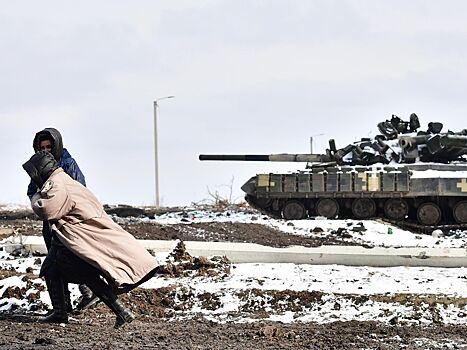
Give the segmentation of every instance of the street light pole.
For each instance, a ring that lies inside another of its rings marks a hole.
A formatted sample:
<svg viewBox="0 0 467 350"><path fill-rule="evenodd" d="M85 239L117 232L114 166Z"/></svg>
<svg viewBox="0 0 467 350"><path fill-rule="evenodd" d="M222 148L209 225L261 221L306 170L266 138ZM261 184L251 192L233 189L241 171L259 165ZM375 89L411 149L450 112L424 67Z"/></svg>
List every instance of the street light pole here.
<svg viewBox="0 0 467 350"><path fill-rule="evenodd" d="M158 153L158 144L157 121L157 117L158 101L165 99L173 98L176 96L167 96L165 97L159 98L154 100L154 140L155 162L155 205L156 209L160 209L160 204L159 200L160 196L159 191L159 176Z"/></svg>

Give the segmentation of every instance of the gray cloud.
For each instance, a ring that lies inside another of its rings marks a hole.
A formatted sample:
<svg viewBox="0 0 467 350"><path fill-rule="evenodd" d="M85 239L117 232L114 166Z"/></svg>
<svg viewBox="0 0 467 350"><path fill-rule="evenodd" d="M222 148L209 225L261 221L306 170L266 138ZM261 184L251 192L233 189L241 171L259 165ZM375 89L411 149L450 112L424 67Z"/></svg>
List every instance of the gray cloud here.
<svg viewBox="0 0 467 350"><path fill-rule="evenodd" d="M235 197L241 196L240 185L257 172L303 168L301 164L221 163L202 163L197 160L198 153L248 153L307 152L311 135L326 134L315 138L315 150L323 151L332 136L340 147L376 130L376 123L394 113L406 118L412 112L418 113L423 123L438 119L454 130L463 129L466 109L463 95L467 88L465 3L461 1L432 2L422 1L205 1L99 1L61 1L6 3L0 8L0 113L2 142L9 147L0 181L3 185L0 201L24 202L27 179L20 166L30 156L32 135L39 129L53 125L61 130L67 146L85 172L89 185L103 201L113 203L151 204L154 198L152 101L157 97L176 95L176 99L161 101L159 113L159 142L162 198L165 205L185 204L207 198L207 187L226 192L225 185L235 178Z"/></svg>

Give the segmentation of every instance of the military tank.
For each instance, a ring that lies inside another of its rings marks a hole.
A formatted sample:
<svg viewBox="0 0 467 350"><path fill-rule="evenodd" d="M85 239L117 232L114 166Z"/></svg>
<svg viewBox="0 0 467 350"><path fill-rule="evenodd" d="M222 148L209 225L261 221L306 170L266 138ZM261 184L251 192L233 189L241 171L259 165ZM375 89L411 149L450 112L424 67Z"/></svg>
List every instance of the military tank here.
<svg viewBox="0 0 467 350"><path fill-rule="evenodd" d="M199 159L203 161L255 161L302 162L306 163L305 169L288 173L278 173L258 174L250 178L241 188L246 194L245 199L251 206L272 217L290 220L304 219L311 216L319 216L331 219L338 218L368 219L376 216L399 224L403 223L414 226L434 228L438 227L467 228L467 130L442 132L443 124L438 122L429 122L427 131L421 131L418 117L413 113L407 122L396 116L378 124L380 134L372 138L365 138L337 150L335 141L331 139L325 154L294 154L244 155L200 154Z"/></svg>

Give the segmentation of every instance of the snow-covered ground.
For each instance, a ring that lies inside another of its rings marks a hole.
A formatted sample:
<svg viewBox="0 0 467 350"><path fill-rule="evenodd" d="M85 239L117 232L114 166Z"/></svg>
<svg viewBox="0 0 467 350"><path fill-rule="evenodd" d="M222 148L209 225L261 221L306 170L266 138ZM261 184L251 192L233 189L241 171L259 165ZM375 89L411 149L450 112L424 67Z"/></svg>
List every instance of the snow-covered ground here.
<svg viewBox="0 0 467 350"><path fill-rule="evenodd" d="M393 323L421 323L440 322L448 324L467 324L467 268L438 268L400 267L386 268L281 264L238 264L231 266L230 274L220 277L195 276L178 278L158 276L143 284L142 288L150 289L168 287L175 304L184 304L183 311L174 311L174 317L183 319L201 315L216 322L254 322L260 320L271 320L285 322L330 322L338 320L369 320ZM456 232L446 236L436 233L432 235L415 234L374 221L332 220L320 220L284 221L271 219L257 214L232 211L218 212L187 210L183 212L163 214L152 219L145 218L115 219L121 223L152 222L164 225L187 224L198 222L235 222L268 225L282 231L297 235L329 235L339 228L348 227L349 241L381 246L409 247L467 247L467 232ZM5 252L3 239L0 243L0 269L14 271L20 274L0 280L0 312L15 310L29 310L38 301L50 304L43 280L36 278L24 278L26 272L38 273L43 257L15 257ZM171 262L168 255L161 254L155 257L161 263ZM73 299L77 298L77 289L75 285L71 289ZM206 305L206 295L217 306ZM352 231L353 227L362 227L366 229ZM316 227L322 228L323 232L317 232Z"/></svg>
<svg viewBox="0 0 467 350"><path fill-rule="evenodd" d="M202 308L202 301L194 302L190 310L185 315L203 314L214 321L223 321L252 322L258 319L247 314L248 307L251 311L266 311L268 315L265 319L284 322L329 322L337 320L376 320L388 322L396 316L399 322L432 322L434 318L445 323L467 323L467 312L464 307L467 297L467 269L411 268L375 268L336 266L320 266L285 264L243 264L234 266L230 276L222 280L214 280L206 278L155 278L143 285L144 288L157 288L177 285L180 300L184 300L186 295L202 295L207 292L220 301L222 307L212 310ZM437 297L447 298L447 302L438 302L434 309L428 304Z"/></svg>
<svg viewBox="0 0 467 350"><path fill-rule="evenodd" d="M343 240L364 245L387 247L447 247L458 248L467 247L467 231L456 231L445 235L439 230L435 230L431 235L414 233L404 230L392 225L374 220L330 220L323 218L289 221L272 219L266 216L255 213L251 213L234 210L227 210L223 212L203 211L193 209L180 212L169 213L157 216L153 219L145 218L113 218L119 223L156 223L165 225L220 222L251 223L265 225L290 234L308 237L324 237L335 234L337 230L344 228L350 237Z"/></svg>

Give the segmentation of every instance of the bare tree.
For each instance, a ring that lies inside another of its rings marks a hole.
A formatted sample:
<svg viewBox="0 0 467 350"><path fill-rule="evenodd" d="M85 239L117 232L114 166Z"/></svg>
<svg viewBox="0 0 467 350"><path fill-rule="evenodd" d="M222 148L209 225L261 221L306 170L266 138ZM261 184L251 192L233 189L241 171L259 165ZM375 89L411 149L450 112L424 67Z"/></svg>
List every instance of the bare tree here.
<svg viewBox="0 0 467 350"><path fill-rule="evenodd" d="M227 188L227 195L223 195L217 190L213 191L207 186L207 190L209 198L203 201L209 204L219 208L225 208L236 204L236 202L241 198L233 198L234 175L232 176L229 183L221 185L218 187Z"/></svg>

